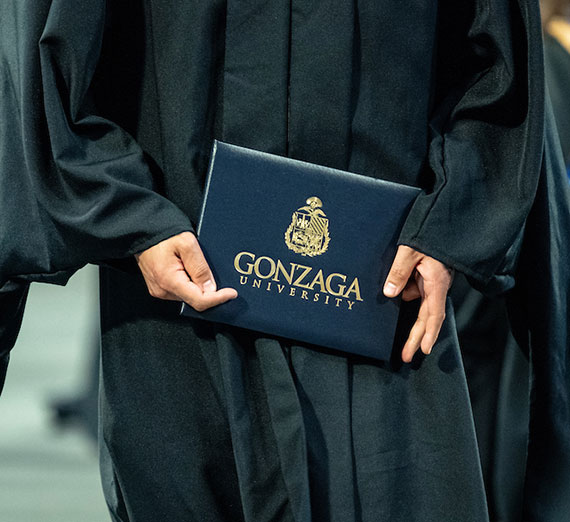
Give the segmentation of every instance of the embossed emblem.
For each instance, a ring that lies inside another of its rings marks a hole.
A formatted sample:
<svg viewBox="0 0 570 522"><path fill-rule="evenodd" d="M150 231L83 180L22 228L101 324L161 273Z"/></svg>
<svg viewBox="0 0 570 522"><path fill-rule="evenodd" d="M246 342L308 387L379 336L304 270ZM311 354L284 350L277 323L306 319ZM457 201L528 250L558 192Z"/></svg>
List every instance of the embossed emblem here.
<svg viewBox="0 0 570 522"><path fill-rule="evenodd" d="M329 230L328 229L329 221L322 209L322 202L317 196L311 196L306 201L307 205L301 207L293 213L291 223L285 233L285 241L289 249L304 256L312 257L323 254L327 250L330 240Z"/></svg>

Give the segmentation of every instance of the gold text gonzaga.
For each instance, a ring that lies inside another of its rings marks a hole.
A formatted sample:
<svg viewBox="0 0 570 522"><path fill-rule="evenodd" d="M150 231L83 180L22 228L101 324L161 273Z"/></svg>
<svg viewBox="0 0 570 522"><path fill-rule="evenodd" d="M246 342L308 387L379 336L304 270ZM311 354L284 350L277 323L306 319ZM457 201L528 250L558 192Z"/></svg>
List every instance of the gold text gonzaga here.
<svg viewBox="0 0 570 522"><path fill-rule="evenodd" d="M298 297L304 300L321 303L338 307L345 306L351 311L357 301L363 302L358 277L351 278L341 273L324 273L322 269L317 270L312 267L295 263L289 263L286 267L280 259L275 260L267 256L257 256L253 253L244 251L237 254L234 259L234 268L240 275L240 286L249 284L254 288L263 289L270 292L284 293L292 297Z"/></svg>

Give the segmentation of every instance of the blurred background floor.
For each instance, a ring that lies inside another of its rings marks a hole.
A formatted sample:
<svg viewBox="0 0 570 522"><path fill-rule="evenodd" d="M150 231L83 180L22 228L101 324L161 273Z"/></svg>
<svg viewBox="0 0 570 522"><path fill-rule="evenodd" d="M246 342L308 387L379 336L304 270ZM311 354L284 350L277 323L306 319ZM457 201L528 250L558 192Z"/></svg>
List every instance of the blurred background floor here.
<svg viewBox="0 0 570 522"><path fill-rule="evenodd" d="M54 421L55 413L52 406L55 401L78 396L86 386L94 336L97 332L98 308L97 268L88 266L76 274L65 288L42 284L32 285L21 332L11 357L5 389L0 398L0 522L106 522L110 520L101 491L96 446L80 428L72 426L58 427Z"/></svg>

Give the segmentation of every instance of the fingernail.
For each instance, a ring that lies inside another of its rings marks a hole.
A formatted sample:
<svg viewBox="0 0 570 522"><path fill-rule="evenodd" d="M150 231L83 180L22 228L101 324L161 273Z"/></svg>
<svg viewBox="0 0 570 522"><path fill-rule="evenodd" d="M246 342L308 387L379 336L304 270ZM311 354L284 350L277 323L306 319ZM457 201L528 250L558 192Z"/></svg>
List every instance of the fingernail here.
<svg viewBox="0 0 570 522"><path fill-rule="evenodd" d="M394 297L396 294L396 289L397 289L396 285L390 282L389 282L387 283L386 283L383 290L385 295L389 297Z"/></svg>
<svg viewBox="0 0 570 522"><path fill-rule="evenodd" d="M216 287L215 283L211 280L207 280L203 285L203 291L206 292L214 292L216 291Z"/></svg>

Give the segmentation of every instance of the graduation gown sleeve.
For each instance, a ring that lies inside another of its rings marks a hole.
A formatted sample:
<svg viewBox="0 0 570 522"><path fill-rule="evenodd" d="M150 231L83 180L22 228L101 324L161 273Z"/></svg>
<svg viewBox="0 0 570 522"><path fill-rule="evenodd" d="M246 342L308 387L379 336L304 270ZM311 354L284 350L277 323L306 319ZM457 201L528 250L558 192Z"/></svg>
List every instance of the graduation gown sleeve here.
<svg viewBox="0 0 570 522"><path fill-rule="evenodd" d="M55 274L82 266L87 263L127 257L170 236L191 228L188 218L172 203L154 190L153 177L142 150L132 137L114 123L98 115L91 102L90 87L98 62L105 24L105 0L73 3L57 0L3 2L0 8L0 90L0 283L16 277L34 280L41 274Z"/></svg>
<svg viewBox="0 0 570 522"><path fill-rule="evenodd" d="M542 152L544 98L540 17L537 2L493 0L482 2L443 0L440 4L440 19L437 66L437 81L426 175L432 179L432 188L426 191L417 199L399 240L442 261L484 284L493 277L512 270L512 256L507 254L520 234L535 194Z"/></svg>

